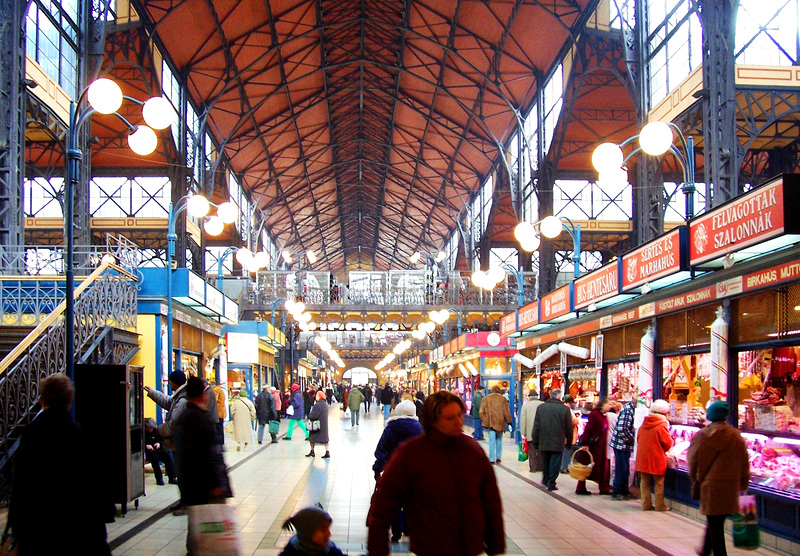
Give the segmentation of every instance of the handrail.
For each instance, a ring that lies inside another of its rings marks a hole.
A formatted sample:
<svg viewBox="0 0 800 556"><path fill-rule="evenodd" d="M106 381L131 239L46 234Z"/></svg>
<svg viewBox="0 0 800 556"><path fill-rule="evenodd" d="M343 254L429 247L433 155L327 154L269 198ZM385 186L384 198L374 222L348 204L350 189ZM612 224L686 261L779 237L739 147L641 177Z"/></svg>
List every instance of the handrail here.
<svg viewBox="0 0 800 556"><path fill-rule="evenodd" d="M0 362L0 376L43 334L53 325L64 312L66 307L66 300L64 300L11 351ZM106 270L110 268L116 271L134 281L138 281L137 277L114 263L106 261L101 263L90 275L75 288L74 293L74 298L76 298L102 275Z"/></svg>

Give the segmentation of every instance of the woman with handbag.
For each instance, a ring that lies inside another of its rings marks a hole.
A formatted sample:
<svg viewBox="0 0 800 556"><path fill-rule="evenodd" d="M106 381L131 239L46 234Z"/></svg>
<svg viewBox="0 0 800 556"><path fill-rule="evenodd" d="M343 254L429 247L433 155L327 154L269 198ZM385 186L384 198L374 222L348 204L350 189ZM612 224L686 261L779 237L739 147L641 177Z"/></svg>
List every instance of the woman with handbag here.
<svg viewBox="0 0 800 556"><path fill-rule="evenodd" d="M635 468L640 474L641 482L640 490L643 511L655 510L660 511L668 511L671 509L664 503L664 482L667 465L667 451L673 446L673 441L669 433L669 426L666 416L670 408L669 403L664 400L656 400L651 404L650 414L644 420L637 434L637 450ZM653 506L651 495L651 482L654 486L655 492L655 506Z"/></svg>
<svg viewBox="0 0 800 556"><path fill-rule="evenodd" d="M609 426L606 414L612 404L607 397L601 397L597 404L590 414L583 434L581 438L581 450L587 450L591 453L594 463L591 473L587 480L598 482L600 495L610 495L612 491L610 484L610 464L607 451ZM586 489L586 481L578 481L575 494L584 495L592 494Z"/></svg>
<svg viewBox="0 0 800 556"><path fill-rule="evenodd" d="M730 413L730 406L727 402L717 401L709 406L706 412L706 420L712 423L697 432L692 438L687 457L690 478L693 483L692 490L692 497L700 502L700 512L707 517L707 525L702 549L697 552L702 556L726 556L724 523L727 516L739 512L739 493L748 490L750 476L749 461L746 444L738 430L729 425L726 421Z"/></svg>
<svg viewBox="0 0 800 556"><path fill-rule="evenodd" d="M286 406L286 416L288 420L288 430L283 440L291 441L295 426L299 426L304 433L306 441L309 435L304 419L304 406L299 383L294 383L291 387L291 394Z"/></svg>
<svg viewBox="0 0 800 556"><path fill-rule="evenodd" d="M230 410L233 421L234 439L237 443L237 451L241 450L243 444L243 449L246 451L252 438L252 422L255 421L257 414L255 406L248 398L249 394L245 389L239 390L239 396L232 400Z"/></svg>
<svg viewBox="0 0 800 556"><path fill-rule="evenodd" d="M310 451L305 457L315 457L315 445L325 445L326 451L322 458L327 459L331 457L328 448L329 437L328 430L328 415L329 409L325 392L320 391L316 393L316 402L312 407L308 415L309 423L309 428Z"/></svg>

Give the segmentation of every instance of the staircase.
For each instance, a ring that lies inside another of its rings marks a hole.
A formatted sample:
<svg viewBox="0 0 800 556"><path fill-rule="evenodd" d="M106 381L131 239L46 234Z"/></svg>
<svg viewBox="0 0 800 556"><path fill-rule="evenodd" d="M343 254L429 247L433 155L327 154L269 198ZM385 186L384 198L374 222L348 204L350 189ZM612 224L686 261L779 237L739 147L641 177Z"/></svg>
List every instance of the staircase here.
<svg viewBox="0 0 800 556"><path fill-rule="evenodd" d="M10 460L23 429L38 413L38 382L49 375L65 371L65 339L64 313L66 304L63 300L34 328L27 326L0 326L0 445L0 507L7 505L10 482ZM83 282L75 289L75 353L77 363L107 363L126 364L138 350L138 336L135 332L136 318L137 280L136 276L108 261L103 263Z"/></svg>

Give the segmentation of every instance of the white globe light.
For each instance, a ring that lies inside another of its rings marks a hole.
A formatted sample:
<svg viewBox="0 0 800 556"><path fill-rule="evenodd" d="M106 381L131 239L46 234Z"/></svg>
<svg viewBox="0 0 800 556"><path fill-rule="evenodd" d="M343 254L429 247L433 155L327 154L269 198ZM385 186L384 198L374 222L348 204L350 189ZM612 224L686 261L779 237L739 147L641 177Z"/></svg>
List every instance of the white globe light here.
<svg viewBox="0 0 800 556"><path fill-rule="evenodd" d="M474 285L478 287L482 287L486 279L486 275L483 271L479 270L474 272L471 277L471 280Z"/></svg>
<svg viewBox="0 0 800 556"><path fill-rule="evenodd" d="M201 195L194 195L187 200L187 209L190 214L191 215L196 218L200 218L205 216L209 213L210 204L208 200Z"/></svg>
<svg viewBox="0 0 800 556"><path fill-rule="evenodd" d="M537 237L537 234L534 226L528 222L521 222L514 228L514 235L517 240L523 247L527 251L529 251L523 246L531 243L533 239Z"/></svg>
<svg viewBox="0 0 800 556"><path fill-rule="evenodd" d="M229 224L234 223L238 217L238 209L234 203L230 202L225 202L218 206L217 214L224 224Z"/></svg>
<svg viewBox="0 0 800 556"><path fill-rule="evenodd" d="M541 241L536 235L528 241L524 242L520 242L520 246L523 250L527 252L531 252L535 251L539 248Z"/></svg>
<svg viewBox="0 0 800 556"><path fill-rule="evenodd" d="M562 230L562 222L558 217L554 216L549 216L542 220L540 226L540 230L543 235L548 238L554 238L559 236Z"/></svg>
<svg viewBox="0 0 800 556"><path fill-rule="evenodd" d="M281 255L284 260L287 264L291 264L293 259L292 260L291 252L287 250L282 250Z"/></svg>
<svg viewBox="0 0 800 556"><path fill-rule="evenodd" d="M237 252L235 258L241 265L246 267L253 259L254 255L248 248L242 247Z"/></svg>
<svg viewBox="0 0 800 556"><path fill-rule="evenodd" d="M296 302L290 299L291 300L287 300L283 303L285 308L288 312L293 313L296 305Z"/></svg>
<svg viewBox="0 0 800 556"><path fill-rule="evenodd" d="M600 172L613 168L618 168L622 166L624 158L623 152L617 144L611 143L604 143L596 147L592 155L592 164L595 169Z"/></svg>
<svg viewBox="0 0 800 556"><path fill-rule="evenodd" d="M108 254L103 255L101 262L103 264L116 264L117 260L115 259L117 258L112 255L107 253Z"/></svg>
<svg viewBox="0 0 800 556"><path fill-rule="evenodd" d="M224 224L220 218L216 216L212 216L205 222L204 227L205 230L209 235L214 236L221 234L224 228Z"/></svg>
<svg viewBox="0 0 800 556"><path fill-rule="evenodd" d="M313 250L308 249L306 253L306 256L309 262L309 263L313 264L317 262L317 257Z"/></svg>
<svg viewBox="0 0 800 556"><path fill-rule="evenodd" d="M152 153L155 149L158 142L156 134L150 127L143 125L139 125L134 132L128 135L128 142L129 146L133 152L141 156L146 156Z"/></svg>
<svg viewBox="0 0 800 556"><path fill-rule="evenodd" d="M312 320L312 315L309 313L303 312L300 316L300 322L308 323Z"/></svg>
<svg viewBox="0 0 800 556"><path fill-rule="evenodd" d="M435 259L437 263L441 263L446 257L446 255L444 251L439 251Z"/></svg>
<svg viewBox="0 0 800 556"><path fill-rule="evenodd" d="M253 256L254 263L260 268L266 268L269 264L269 254L264 251L260 251Z"/></svg>
<svg viewBox="0 0 800 556"><path fill-rule="evenodd" d="M109 79L102 78L93 82L89 87L87 93L88 102L95 111L102 114L111 114L115 112L120 108L123 98L122 92L118 84Z"/></svg>
<svg viewBox="0 0 800 556"><path fill-rule="evenodd" d="M304 312L306 307L304 302L300 301L299 301L295 303L295 312L299 313L303 313Z"/></svg>
<svg viewBox="0 0 800 556"><path fill-rule="evenodd" d="M669 125L660 121L654 121L644 126L640 132L639 137L639 145L646 154L654 156L662 155L668 151L673 142L673 132Z"/></svg>
<svg viewBox="0 0 800 556"><path fill-rule="evenodd" d="M505 277L505 272L502 268L498 267L492 267L487 271L486 275L486 279L487 283L490 283L495 285L500 283Z"/></svg>
<svg viewBox="0 0 800 556"><path fill-rule="evenodd" d="M605 189L622 188L627 187L628 181L628 174L627 169L620 168L603 171L599 173L597 183L598 186Z"/></svg>
<svg viewBox="0 0 800 556"><path fill-rule="evenodd" d="M165 129L171 125L176 121L176 113L168 99L159 96L148 99L144 104L142 110L144 120L151 128L160 130Z"/></svg>
<svg viewBox="0 0 800 556"><path fill-rule="evenodd" d="M409 261L413 263L417 263L420 259L421 255L419 252L415 252L409 257Z"/></svg>

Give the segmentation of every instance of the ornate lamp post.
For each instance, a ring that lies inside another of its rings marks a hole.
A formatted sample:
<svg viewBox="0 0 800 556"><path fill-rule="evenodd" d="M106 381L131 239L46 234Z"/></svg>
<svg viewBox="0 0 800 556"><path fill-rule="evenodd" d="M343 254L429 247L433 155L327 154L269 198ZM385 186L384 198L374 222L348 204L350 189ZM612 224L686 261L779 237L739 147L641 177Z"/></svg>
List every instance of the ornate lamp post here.
<svg viewBox="0 0 800 556"><path fill-rule="evenodd" d="M592 157L592 164L598 171L600 175L599 181L610 175L612 179L617 179L616 174L621 174L627 181L627 171L624 167L628 160L640 151L651 156L660 156L668 152L673 153L681 165L684 174L681 189L685 196L685 219L689 221L694 215L695 171L694 140L692 136L685 137L680 129L672 122L653 121L645 125L638 134L627 139L618 145L613 143L603 143L594 150ZM639 145L625 157L622 148L638 139ZM674 145L675 135L679 139L683 152Z"/></svg>
<svg viewBox="0 0 800 556"><path fill-rule="evenodd" d="M173 370L173 314L172 299L173 281L172 276L173 270L173 261L175 253L175 243L177 239L175 228L177 218L181 212L186 211L195 218L203 218L208 215L211 205L217 208L217 215L209 217L204 224L205 231L210 235L215 236L221 233L225 224L234 222L238 216L238 211L233 203L226 202L219 205L212 203L202 195L188 195L181 198L176 209L170 201L168 209L168 230L167 237L168 241L167 258L167 329L168 355L167 359L168 377ZM180 360L177 367L180 368Z"/></svg>
<svg viewBox="0 0 800 556"><path fill-rule="evenodd" d="M65 331L66 336L65 349L65 370L70 379L74 378L75 342L74 289L74 196L80 174L79 164L83 154L78 142L79 132L83 125L96 113L115 116L125 124L129 131L128 142L131 149L137 154L144 156L151 154L157 146L157 137L153 129L165 129L175 120L175 113L169 101L162 97L154 97L145 102L123 95L119 85L109 79L102 78L95 81L82 91L77 100L71 103L66 142L67 170L64 197L64 211L66 254L65 268L66 288ZM143 107L143 117L147 125L134 125L117 112L121 106L123 100L131 101ZM84 103L88 104L81 108Z"/></svg>

